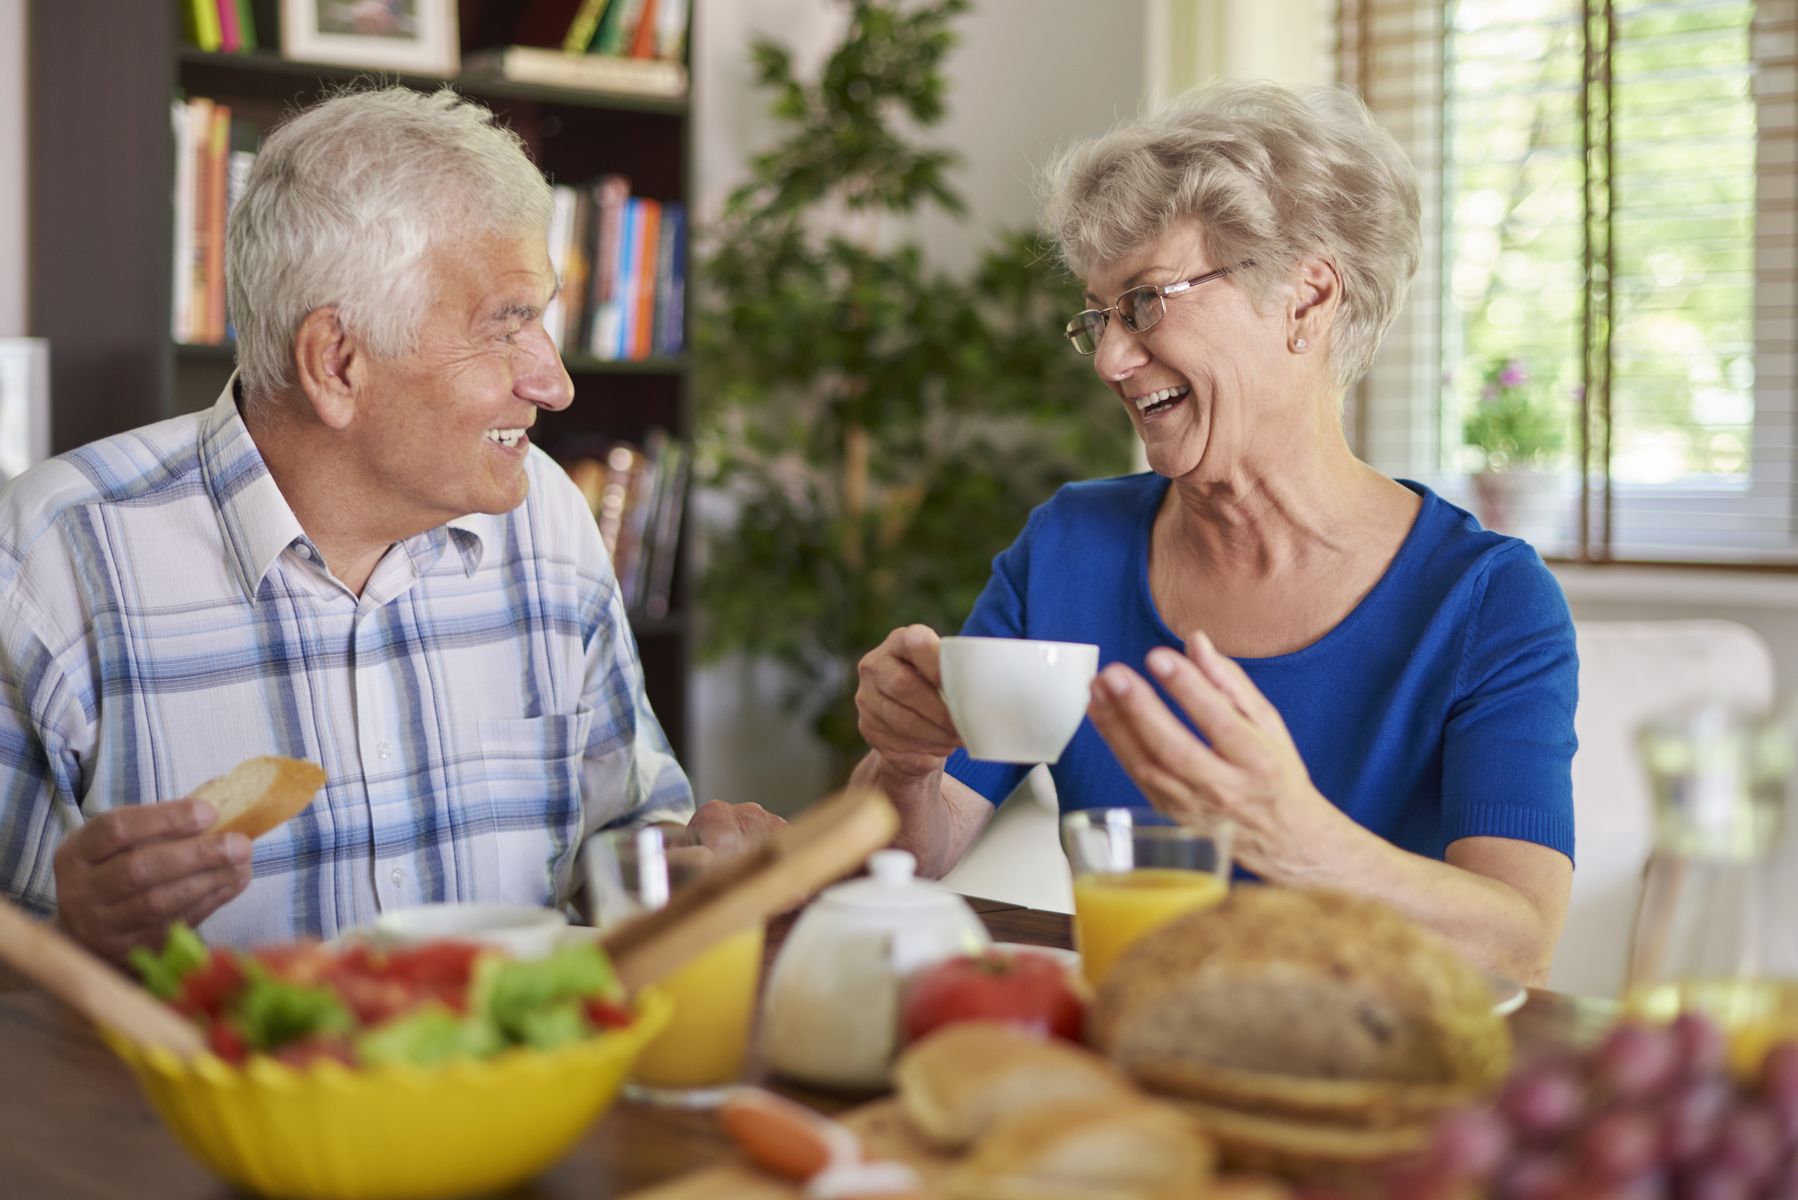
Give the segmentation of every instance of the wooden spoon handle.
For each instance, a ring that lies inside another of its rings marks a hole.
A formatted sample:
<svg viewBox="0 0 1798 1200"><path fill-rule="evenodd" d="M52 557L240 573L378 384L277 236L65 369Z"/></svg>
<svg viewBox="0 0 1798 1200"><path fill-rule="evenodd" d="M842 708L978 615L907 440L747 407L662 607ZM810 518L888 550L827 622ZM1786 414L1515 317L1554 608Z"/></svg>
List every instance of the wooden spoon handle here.
<svg viewBox="0 0 1798 1200"><path fill-rule="evenodd" d="M888 844L898 829L898 817L890 801L878 792L857 789L839 793L808 809L759 848L734 859L673 896L665 907L607 928L599 937L624 985L633 989L663 977L721 939L798 903L820 887L858 867L872 852Z"/></svg>
<svg viewBox="0 0 1798 1200"><path fill-rule="evenodd" d="M0 958L95 1023L107 1025L139 1045L163 1047L183 1060L205 1050L205 1039L198 1029L97 957L49 925L32 919L10 902L0 898Z"/></svg>

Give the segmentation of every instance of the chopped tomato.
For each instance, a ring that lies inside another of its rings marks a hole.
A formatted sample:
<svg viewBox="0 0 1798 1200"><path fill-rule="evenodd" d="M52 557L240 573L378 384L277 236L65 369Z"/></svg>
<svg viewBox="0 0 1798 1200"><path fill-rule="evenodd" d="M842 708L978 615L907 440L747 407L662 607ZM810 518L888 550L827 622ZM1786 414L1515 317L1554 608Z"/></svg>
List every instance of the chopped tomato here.
<svg viewBox="0 0 1798 1200"><path fill-rule="evenodd" d="M634 1014L626 1007L595 997L584 1000L584 1010L589 1024L601 1029L617 1029L629 1027L634 1022Z"/></svg>
<svg viewBox="0 0 1798 1200"><path fill-rule="evenodd" d="M176 1000L177 1007L190 1015L202 1015L216 1020L221 1014L225 1005L244 984L245 976L236 954L229 950L222 949L213 952L206 964L189 972L182 980L182 995Z"/></svg>
<svg viewBox="0 0 1798 1200"><path fill-rule="evenodd" d="M413 988L398 980L365 975L343 975L334 980L336 992L363 1025L373 1026L409 1010L430 998L429 994Z"/></svg>
<svg viewBox="0 0 1798 1200"><path fill-rule="evenodd" d="M301 985L314 986L320 983L330 971L338 956L318 941L302 941L294 943L262 947L253 951L251 957L274 977L284 982Z"/></svg>
<svg viewBox="0 0 1798 1200"><path fill-rule="evenodd" d="M450 987L459 991L466 988L472 975L474 965L484 949L476 944L447 940L430 943L390 953L387 964L387 973L393 977L419 986L441 991Z"/></svg>
<svg viewBox="0 0 1798 1200"><path fill-rule="evenodd" d="M233 1064L241 1063L247 1058L248 1049L244 1040L231 1025L222 1020L212 1022L207 1029L209 1047L213 1053L226 1062Z"/></svg>

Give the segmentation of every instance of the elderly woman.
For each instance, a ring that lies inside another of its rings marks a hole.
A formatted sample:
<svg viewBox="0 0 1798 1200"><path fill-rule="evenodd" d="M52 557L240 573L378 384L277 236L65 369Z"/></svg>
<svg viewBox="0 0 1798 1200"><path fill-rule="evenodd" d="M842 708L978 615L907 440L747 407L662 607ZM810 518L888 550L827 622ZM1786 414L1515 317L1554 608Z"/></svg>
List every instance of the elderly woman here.
<svg viewBox="0 0 1798 1200"><path fill-rule="evenodd" d="M1148 802L1177 817L1234 822L1238 862L1269 883L1345 888L1380 898L1448 936L1484 964L1530 982L1544 978L1566 909L1573 843L1570 784L1577 665L1573 627L1558 585L1528 544L1492 532L1421 484L1389 478L1353 457L1339 422L1343 391L1366 372L1416 270L1420 249L1418 182L1402 152L1348 92L1236 83L1211 89L1065 153L1052 169L1047 224L1071 270L1085 279L1087 307L1066 326L1073 351L1088 356L1142 439L1150 472L1068 486L1036 511L1017 541L1000 555L963 633L1098 643L1102 664L1086 722L1053 770L1064 809ZM857 705L871 751L855 776L893 795L903 812L901 842L938 874L958 860L1027 768L969 760L938 692L938 634L917 625L896 630L861 662Z"/></svg>

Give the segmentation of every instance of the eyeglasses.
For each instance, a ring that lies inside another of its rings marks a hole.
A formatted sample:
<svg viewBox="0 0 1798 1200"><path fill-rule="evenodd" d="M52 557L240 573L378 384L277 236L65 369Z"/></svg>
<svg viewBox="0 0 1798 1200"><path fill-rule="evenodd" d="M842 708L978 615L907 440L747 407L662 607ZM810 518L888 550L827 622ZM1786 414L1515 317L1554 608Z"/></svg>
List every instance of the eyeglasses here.
<svg viewBox="0 0 1798 1200"><path fill-rule="evenodd" d="M1144 332L1159 323L1166 315L1166 297L1183 294L1203 284L1225 276L1242 267L1252 266L1253 262L1244 262L1235 267L1225 267L1194 278L1167 285L1142 285L1122 293L1114 305L1104 309L1089 309L1081 312L1068 322L1064 332L1077 353L1088 357L1096 352L1112 312L1117 313L1125 328L1134 333Z"/></svg>

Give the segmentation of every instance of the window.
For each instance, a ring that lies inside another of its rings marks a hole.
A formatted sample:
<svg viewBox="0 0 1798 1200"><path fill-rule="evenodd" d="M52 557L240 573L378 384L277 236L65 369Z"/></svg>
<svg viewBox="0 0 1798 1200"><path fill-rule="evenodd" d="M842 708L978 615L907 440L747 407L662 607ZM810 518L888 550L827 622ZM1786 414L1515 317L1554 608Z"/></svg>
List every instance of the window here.
<svg viewBox="0 0 1798 1200"><path fill-rule="evenodd" d="M1476 508L1500 469L1527 486L1526 510L1511 519L1548 554L1588 560L1798 563L1798 490L1794 392L1798 378L1798 0L1341 0L1339 70L1411 154L1425 183L1426 265L1376 367L1351 402L1351 432L1370 461L1393 473L1418 473Z"/></svg>

